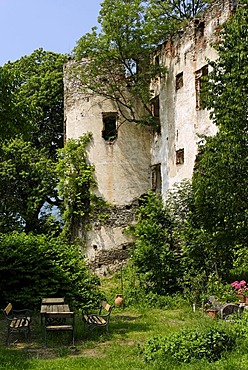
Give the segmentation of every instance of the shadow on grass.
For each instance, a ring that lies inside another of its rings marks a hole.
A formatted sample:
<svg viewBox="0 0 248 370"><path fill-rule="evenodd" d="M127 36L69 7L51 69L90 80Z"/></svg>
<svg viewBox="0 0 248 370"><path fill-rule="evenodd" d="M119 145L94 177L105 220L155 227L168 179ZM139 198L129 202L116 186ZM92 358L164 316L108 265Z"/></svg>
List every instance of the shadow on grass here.
<svg viewBox="0 0 248 370"><path fill-rule="evenodd" d="M31 336L26 339L23 333L11 335L9 339L9 346L5 346L6 336L6 332L5 321L0 318L0 370L7 370L11 369L20 370L25 369L27 370L31 367L29 362L31 358L48 359L63 357L70 355L75 356L82 354L88 348L98 348L107 345L111 342L120 339L125 341L129 337L129 333L136 332L141 333L149 330L150 325L142 322L142 316L126 314L121 312L111 316L109 327L109 333L107 333L105 328L97 328L90 332L84 325L80 314L76 314L75 327L75 347L72 348L72 341L71 333L65 332L56 332L48 333L47 342L47 346L44 348L44 328L41 324L39 314L35 315L31 324Z"/></svg>

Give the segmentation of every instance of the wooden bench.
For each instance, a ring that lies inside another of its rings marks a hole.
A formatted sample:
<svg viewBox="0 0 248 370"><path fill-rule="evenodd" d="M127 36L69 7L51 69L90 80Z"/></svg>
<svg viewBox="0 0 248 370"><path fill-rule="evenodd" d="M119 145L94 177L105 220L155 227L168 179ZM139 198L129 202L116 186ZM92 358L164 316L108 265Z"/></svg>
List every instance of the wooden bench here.
<svg viewBox="0 0 248 370"><path fill-rule="evenodd" d="M71 331L72 333L72 344L74 347L74 335L75 317L75 313L73 312L49 312L51 313L45 312L47 313L44 313L45 320L44 331L44 343L46 347L47 341L47 332L50 331Z"/></svg>
<svg viewBox="0 0 248 370"><path fill-rule="evenodd" d="M25 338L29 333L30 335L30 328L32 311L28 309L18 310L13 310L12 304L10 302L6 307L5 309L1 310L6 320L7 328L7 334L6 343L7 345L9 341L9 337L11 333L23 332L25 334Z"/></svg>
<svg viewBox="0 0 248 370"><path fill-rule="evenodd" d="M90 315L87 311L83 310L82 314L82 318L84 323L90 331L94 330L96 328L101 327L105 327L107 332L108 332L108 327L110 319L110 315L113 307L109 305L106 301L102 301L100 306L99 311L97 314L91 313Z"/></svg>

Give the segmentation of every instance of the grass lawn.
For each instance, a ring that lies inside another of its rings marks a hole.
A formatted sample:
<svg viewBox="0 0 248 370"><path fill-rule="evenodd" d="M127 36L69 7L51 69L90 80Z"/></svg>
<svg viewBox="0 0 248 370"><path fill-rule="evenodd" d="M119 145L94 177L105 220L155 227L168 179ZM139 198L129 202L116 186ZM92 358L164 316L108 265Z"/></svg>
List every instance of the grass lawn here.
<svg viewBox="0 0 248 370"><path fill-rule="evenodd" d="M109 335L99 329L88 335L81 320L80 313L76 318L75 348L71 348L71 334L66 332L48 333L47 348L43 347L43 333L39 315L34 315L31 330L31 337L28 341L21 334L10 337L10 344L7 348L4 343L6 333L5 328L5 323L2 316L0 323L0 370L59 370L71 370L86 369L90 370L107 369L111 370L120 369L148 369L165 369L172 370L183 369L196 370L213 369L248 370L248 354L242 352L228 355L226 359L210 364L206 361L198 361L192 364L182 364L175 367L169 364L162 368L157 364L144 362L140 349L145 341L155 335L167 335L184 327L202 324L207 325L211 324L213 320L200 312L192 312L190 308L185 307L181 309L165 310L152 308L148 309L114 308L111 317Z"/></svg>

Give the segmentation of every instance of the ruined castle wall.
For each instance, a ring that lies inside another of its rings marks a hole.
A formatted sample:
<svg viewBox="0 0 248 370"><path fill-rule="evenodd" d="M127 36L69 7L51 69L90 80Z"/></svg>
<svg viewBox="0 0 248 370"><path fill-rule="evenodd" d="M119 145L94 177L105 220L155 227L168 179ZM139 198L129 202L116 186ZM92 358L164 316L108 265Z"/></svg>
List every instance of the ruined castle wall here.
<svg viewBox="0 0 248 370"><path fill-rule="evenodd" d="M175 35L166 43L159 48L156 54L159 58L159 63L167 67L167 73L165 77L157 80L153 89L155 94L159 95L160 105L161 137L155 134L152 151L152 164L161 163L162 181L162 193L165 195L168 189L175 183L192 176L197 147L201 135L214 135L217 130L209 118L209 112L205 109L199 106L199 93L201 74L204 74L204 67L208 65L208 60L216 60L218 54L211 44L216 40L216 32L228 17L231 11L231 7L230 2L221 0L210 7L205 11L201 18L196 19L189 24L187 28Z"/></svg>
<svg viewBox="0 0 248 370"><path fill-rule="evenodd" d="M87 233L87 247L85 253L88 258L89 264L99 275L118 269L120 261L127 258L128 250L133 240L123 232L128 225L134 221L134 216L137 205L137 199L142 195L147 192L150 187L150 172L152 135L150 128L138 126L133 123L123 122L114 104L110 101L98 96L83 94L80 88L72 81L65 79L65 110L66 138L77 138L88 132L92 132L94 138L88 147L87 153L89 162L94 165L97 185L95 192L97 196L110 204L104 212L107 216L100 222L97 214L91 220L91 229ZM104 115L116 114L117 135L115 139L106 140L103 136L104 126ZM83 235L82 230L78 230L78 236Z"/></svg>

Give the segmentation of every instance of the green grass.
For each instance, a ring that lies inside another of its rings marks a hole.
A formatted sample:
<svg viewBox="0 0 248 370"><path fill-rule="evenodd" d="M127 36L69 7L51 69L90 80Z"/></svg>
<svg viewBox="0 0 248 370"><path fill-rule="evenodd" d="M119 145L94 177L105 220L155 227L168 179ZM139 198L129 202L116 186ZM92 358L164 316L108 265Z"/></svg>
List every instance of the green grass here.
<svg viewBox="0 0 248 370"><path fill-rule="evenodd" d="M90 336L85 330L79 313L76 319L75 348L71 348L71 337L70 333L61 332L57 333L48 333L47 348L43 347L43 334L39 316L35 314L32 326L32 332L30 340L26 340L22 335L12 336L9 347L4 346L5 332L3 317L0 322L0 370L77 370L81 369L94 370L108 370L123 369L140 370L144 369L169 370L217 370L248 370L248 355L246 351L248 343L241 345L240 349L217 362L210 364L206 361L200 361L190 364L183 364L175 366L169 363L160 365L156 363L145 363L140 349L146 340L155 335L167 335L184 327L198 325L212 325L213 320L200 312L193 313L190 308L185 307L181 309L170 310L150 308L143 308L137 309L127 308L115 308L111 316L110 327L110 334L100 330L94 331Z"/></svg>

